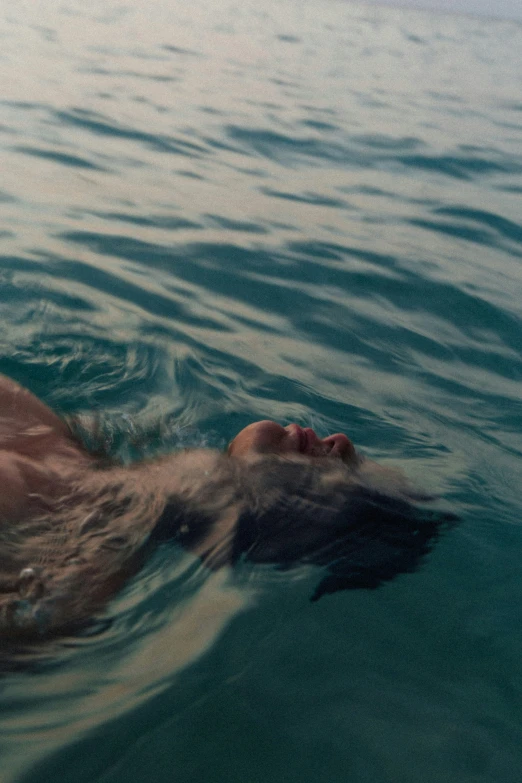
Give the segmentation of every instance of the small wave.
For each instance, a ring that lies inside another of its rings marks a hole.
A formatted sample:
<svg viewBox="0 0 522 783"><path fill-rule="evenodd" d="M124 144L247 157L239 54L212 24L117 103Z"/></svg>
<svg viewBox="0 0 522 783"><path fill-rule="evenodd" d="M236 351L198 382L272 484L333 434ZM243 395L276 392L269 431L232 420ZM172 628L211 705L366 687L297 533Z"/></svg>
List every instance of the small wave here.
<svg viewBox="0 0 522 783"><path fill-rule="evenodd" d="M25 145L17 145L12 147L13 151L50 161L61 165L83 169L101 171L107 171L107 168L103 167L88 160L84 157L78 155L68 154L54 150L32 147Z"/></svg>

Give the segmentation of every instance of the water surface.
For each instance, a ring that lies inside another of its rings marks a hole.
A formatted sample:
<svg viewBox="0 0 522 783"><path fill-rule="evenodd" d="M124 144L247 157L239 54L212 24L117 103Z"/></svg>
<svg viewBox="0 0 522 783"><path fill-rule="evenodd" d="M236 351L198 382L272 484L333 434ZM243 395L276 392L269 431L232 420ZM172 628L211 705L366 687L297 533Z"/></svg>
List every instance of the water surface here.
<svg viewBox="0 0 522 783"><path fill-rule="evenodd" d="M224 446L240 427L260 417L315 427L320 435L345 430L366 455L400 467L426 490L439 494L462 518L418 570L374 591L345 591L310 604L313 576L297 573L208 574L195 559L171 547L161 548L108 609L98 635L66 640L44 662L3 676L0 714L2 769L5 781L166 781L412 783L519 783L522 764L520 729L522 714L521 346L522 252L522 29L519 24L354 5L333 0L251 4L96 2L67 1L54 6L11 4L2 11L1 143L0 370L22 382L63 413L102 412L114 422L114 450L132 456L134 427L152 433L142 448L149 455L180 445Z"/></svg>

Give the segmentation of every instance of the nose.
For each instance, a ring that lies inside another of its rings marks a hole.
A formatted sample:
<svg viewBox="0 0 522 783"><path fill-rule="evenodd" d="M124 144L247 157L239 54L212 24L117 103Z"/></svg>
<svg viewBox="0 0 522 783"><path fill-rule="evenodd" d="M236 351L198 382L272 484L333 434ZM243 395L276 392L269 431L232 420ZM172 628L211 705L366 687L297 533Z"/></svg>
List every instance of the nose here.
<svg viewBox="0 0 522 783"><path fill-rule="evenodd" d="M323 439L323 444L328 448L329 452L332 456L337 455L345 460L354 459L356 458L355 448L347 436L341 433L337 433Z"/></svg>

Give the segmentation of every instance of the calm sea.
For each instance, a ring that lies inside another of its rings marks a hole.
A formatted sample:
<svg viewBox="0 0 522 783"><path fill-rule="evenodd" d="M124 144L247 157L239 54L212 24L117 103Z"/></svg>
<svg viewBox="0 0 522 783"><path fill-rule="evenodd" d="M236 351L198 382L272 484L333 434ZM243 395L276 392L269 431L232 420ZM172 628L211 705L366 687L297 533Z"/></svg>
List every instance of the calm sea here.
<svg viewBox="0 0 522 783"><path fill-rule="evenodd" d="M418 570L374 591L347 591L310 603L314 574L252 572L247 580L224 572L210 574L173 546L161 549L109 607L98 635L64 640L54 654L27 670L11 671L0 677L0 766L2 783L478 783L519 783L522 778L522 317L522 26L517 23L435 15L326 0L231 2L160 0L29 2L4 3L1 12L0 371L18 379L63 413L100 411L114 422L114 450L131 451L135 428L150 430L146 453L197 443L221 447L248 422L262 417L314 426L321 435L344 429L365 454L398 467L461 516Z"/></svg>

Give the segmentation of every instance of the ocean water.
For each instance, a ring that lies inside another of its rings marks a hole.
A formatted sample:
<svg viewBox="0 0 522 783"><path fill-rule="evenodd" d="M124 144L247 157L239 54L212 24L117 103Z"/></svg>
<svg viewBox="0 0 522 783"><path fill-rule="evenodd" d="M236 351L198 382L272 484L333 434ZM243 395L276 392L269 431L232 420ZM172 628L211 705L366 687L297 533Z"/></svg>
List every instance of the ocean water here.
<svg viewBox="0 0 522 783"><path fill-rule="evenodd" d="M365 455L400 468L461 517L419 568L374 591L346 591L310 603L311 577L297 573L210 573L176 547L161 548L108 607L97 635L65 639L42 661L0 677L0 765L2 782L186 783L519 783L522 773L522 401L522 29L521 24L365 6L332 0L229 2L157 0L153 3L65 0L61 4L6 3L1 12L0 371L17 379L62 413L102 413L115 427L114 449L130 455L136 429L152 433L140 449L150 455L181 445L223 446L243 425L263 417L315 427L320 434L345 430Z"/></svg>

